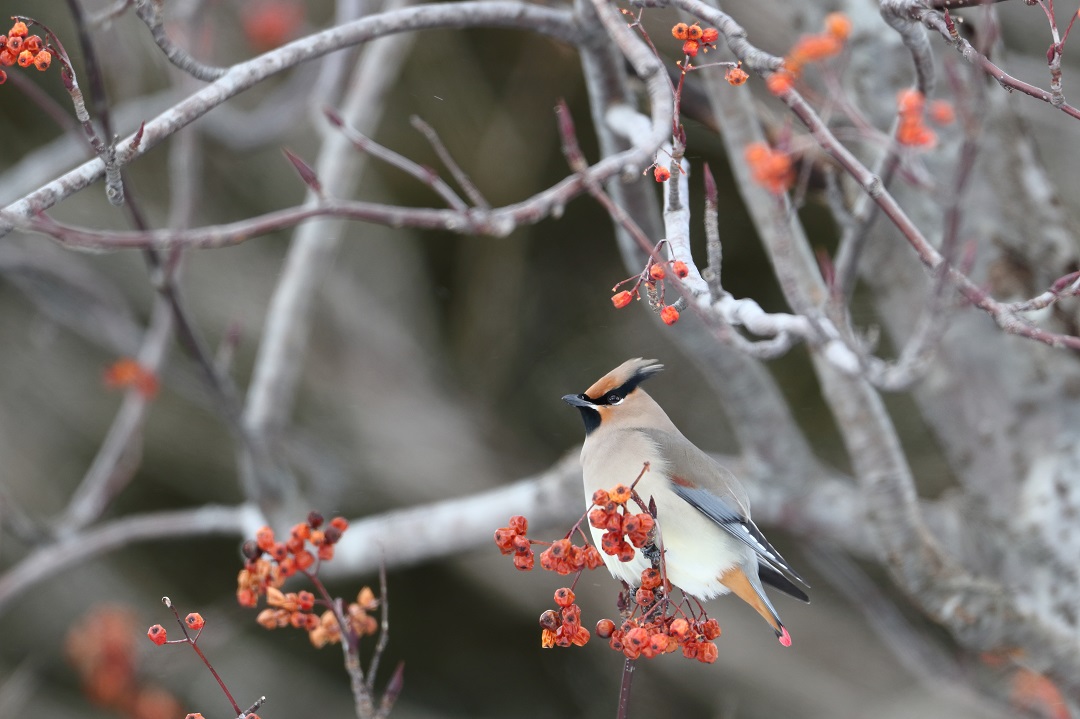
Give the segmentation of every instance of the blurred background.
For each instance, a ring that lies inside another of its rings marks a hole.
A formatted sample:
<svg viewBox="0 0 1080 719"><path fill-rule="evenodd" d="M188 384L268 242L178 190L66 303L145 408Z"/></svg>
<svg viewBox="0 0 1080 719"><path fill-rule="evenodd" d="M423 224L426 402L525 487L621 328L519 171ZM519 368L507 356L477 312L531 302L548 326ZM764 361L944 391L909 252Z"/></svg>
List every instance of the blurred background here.
<svg viewBox="0 0 1080 719"><path fill-rule="evenodd" d="M613 310L609 289L626 276L607 215L590 199L577 199L562 216L498 239L344 223L332 269L321 282L297 403L283 441L312 508L354 519L497 487L546 470L581 443L580 419L560 401L630 356L656 357L668 368L649 388L691 440L715 453L740 451L702 375L643 306ZM116 717L79 684L78 659L130 631L137 682L172 694L181 710L226 717L228 705L192 651L143 641L146 626L173 621L158 599L167 594L182 612L199 611L209 622L200 643L242 705L266 694L262 717L351 715L351 699L338 648L313 649L301 631L262 631L234 597L240 529L233 535L122 546L38 582L7 601L0 616L0 717ZM785 651L748 608L729 599L709 606L723 628L717 665L704 666L673 656L639 664L632 705L636 716L795 717L998 717L1010 713L958 683L942 681L912 656L937 656L973 675L996 676L995 664L961 652L898 593L878 566L844 562L870 592L856 599L818 574L815 561L781 527L764 531L813 586L811 606L777 600L795 644ZM141 252L74 253L38 236L16 232L0 240L0 484L4 505L0 571L13 567L49 530L93 460L123 397L102 380L107 367L138 350L155 296ZM519 573L492 545L388 572L392 638L382 672L405 661L405 684L394 717L599 717L613 714L622 660L599 640L572 650L540 650L537 618L562 580L545 572ZM518 201L566 176L552 110L561 98L569 102L587 156L597 158L577 53L572 48L522 31L429 31L405 38L385 71L394 78L374 134L379 143L436 169L440 160L408 120L414 114L431 124L492 206ZM192 225L224 222L303 202L305 187L280 151L285 146L314 164L321 140L315 126L322 64L316 61L275 77L207 115L187 130ZM104 521L140 512L242 502L234 443L191 360L171 343L143 434L138 471L103 515ZM197 326L211 348L235 345L229 371L245 389L292 232L279 232L231 248L186 253L180 284ZM77 126L61 127L44 110L50 102L71 114L55 67L0 86L0 204L4 206L91 156ZM117 131L124 136L198 86L172 69L130 10L93 34ZM334 2L202 2L187 39L196 57L226 65L334 22ZM690 163L710 162L720 184L725 287L773 311L786 308L737 194L720 141L709 127L687 118ZM820 459L842 473L850 469L803 348L768 365ZM904 393L886 398L924 496L935 498L956 485L931 435ZM168 226L176 176L168 141L128 168L129 189L154 227ZM1041 14L1019 2L1000 4L1011 68L1046 85L1038 67L1048 34ZM802 30L799 9L767 2L730 9L765 49L781 53ZM420 206L438 201L430 191L395 168L368 161L358 179L357 198ZM97 184L64 201L50 214L61 221L98 228L131 229ZM1074 172L1072 128L1037 106L1030 119L1047 144L1050 170L1065 187ZM29 13L58 33L82 74L84 67L66 3L0 0L0 16ZM578 583L587 626L614 613L615 581L599 570ZM801 212L814 245L832 251L837 231L813 187ZM866 618L869 611L894 623L919 649L897 647ZM377 576L335 578L330 589L348 598ZM656 12L646 26L661 39L674 17ZM700 180L691 178L691 208L702 206ZM857 320L873 323L873 308L856 305ZM554 539L568 524L532 530ZM107 4L83 0L90 15Z"/></svg>

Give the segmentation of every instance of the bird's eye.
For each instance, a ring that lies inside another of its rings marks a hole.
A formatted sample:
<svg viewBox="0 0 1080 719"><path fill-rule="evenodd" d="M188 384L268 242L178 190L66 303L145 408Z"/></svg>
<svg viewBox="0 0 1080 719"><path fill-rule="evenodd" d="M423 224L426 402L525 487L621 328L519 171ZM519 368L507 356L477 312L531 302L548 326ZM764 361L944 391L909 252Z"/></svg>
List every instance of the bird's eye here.
<svg viewBox="0 0 1080 719"><path fill-rule="evenodd" d="M609 405L616 405L620 404L623 400L623 398L616 394L613 393L608 396L607 400Z"/></svg>

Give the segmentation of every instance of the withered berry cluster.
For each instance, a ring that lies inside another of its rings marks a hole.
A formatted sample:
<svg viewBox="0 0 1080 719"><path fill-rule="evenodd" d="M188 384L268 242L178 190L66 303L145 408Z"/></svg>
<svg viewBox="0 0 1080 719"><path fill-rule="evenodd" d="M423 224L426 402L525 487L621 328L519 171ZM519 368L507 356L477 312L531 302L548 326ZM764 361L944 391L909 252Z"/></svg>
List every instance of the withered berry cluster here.
<svg viewBox="0 0 1080 719"><path fill-rule="evenodd" d="M610 490L597 490L592 497L595 508L587 514L591 526L605 531L601 539L601 548L605 554L617 557L620 561L627 562L633 559L636 548L641 548L650 543L650 535L655 525L653 517L647 513L631 513L627 505L634 493L630 487L621 484Z"/></svg>
<svg viewBox="0 0 1080 719"><path fill-rule="evenodd" d="M37 35L29 35L29 29L24 21L17 20L5 35L0 35L0 85L7 80L7 73L1 68L16 65L26 68L32 65L41 72L47 70L52 60L52 54L45 46L41 37Z"/></svg>
<svg viewBox="0 0 1080 719"><path fill-rule="evenodd" d="M664 265L670 265L670 269L680 280L689 276L689 269L685 262L678 260L671 262L657 262L650 260L643 273L620 282L613 287L612 303L618 309L625 307L633 300L640 297L640 287L644 283L651 304L659 311L662 321L668 325L674 325L678 320L680 315L678 309L672 305L664 304L664 282L668 271ZM635 283L630 290L617 291L619 287L631 282Z"/></svg>
<svg viewBox="0 0 1080 719"><path fill-rule="evenodd" d="M620 595L619 606L623 621L619 627L612 619L601 619L596 626L597 635L609 640L609 646L629 658L653 657L681 650L685 657L708 663L716 660L718 652L713 640L721 634L719 624L702 613L700 617L693 616L667 598L671 588L663 576L663 561L661 557L641 573L639 585L631 594ZM569 537L576 531L584 537L581 525L586 517L593 528L604 530L599 543L603 552L624 562L634 560L636 549L646 549L657 545L655 518L648 511L634 512L629 508L632 501L644 509L644 503L631 486L621 485L595 492L589 509L566 537L551 543L541 555L541 567L564 575L598 567L603 563L602 554L593 546L573 544ZM542 648L582 646L590 640L591 632L581 624L581 607L576 604L573 587L560 587L554 594L556 609L546 610L540 618ZM533 545L547 543L527 538L528 523L525 517L515 515L507 525L495 531L495 542L504 555L513 555L517 569L528 570L534 566Z"/></svg>
<svg viewBox="0 0 1080 719"><path fill-rule="evenodd" d="M648 612L640 617L629 617L618 630L608 618L597 623L597 636L609 639L609 645L632 660L641 656L651 658L664 654L673 653L681 648L684 657L706 663L713 663L718 658L718 649L713 640L720 636L721 631L717 620L704 617L699 619L673 614L656 613L652 616Z"/></svg>
<svg viewBox="0 0 1080 719"><path fill-rule="evenodd" d="M672 34L675 39L683 42L682 52L689 57L695 57L700 50L706 52L710 49L716 49L715 44L719 36L718 30L712 27L702 28L696 23L689 25L680 22L673 26Z"/></svg>
<svg viewBox="0 0 1080 719"><path fill-rule="evenodd" d="M341 640L341 626L335 613L328 607L328 600L319 600L309 591L283 592L281 588L288 578L299 572L316 581L317 562L333 559L335 546L349 526L344 517L335 517L324 527L324 517L317 512L310 512L306 521L293 526L287 541L278 541L272 529L264 526L257 531L255 539L246 541L241 548L246 562L238 574L236 597L241 606L256 608L260 596L265 596L267 605L259 614L256 621L265 628L271 629L289 626L307 631L312 644L318 648ZM360 636L373 634L378 631L378 621L367 612L376 608L379 602L370 588L364 587L358 594L356 600L348 605L345 616L348 629ZM327 607L320 615L313 612L317 603Z"/></svg>
<svg viewBox="0 0 1080 719"><path fill-rule="evenodd" d="M547 610L540 616L540 624L542 631L541 642L542 648L550 648L555 646L568 647L572 645L583 646L588 642L591 636L589 630L581 626L581 607L575 603L575 593L569 588L565 587L557 589L554 596L555 603L559 606L559 610Z"/></svg>

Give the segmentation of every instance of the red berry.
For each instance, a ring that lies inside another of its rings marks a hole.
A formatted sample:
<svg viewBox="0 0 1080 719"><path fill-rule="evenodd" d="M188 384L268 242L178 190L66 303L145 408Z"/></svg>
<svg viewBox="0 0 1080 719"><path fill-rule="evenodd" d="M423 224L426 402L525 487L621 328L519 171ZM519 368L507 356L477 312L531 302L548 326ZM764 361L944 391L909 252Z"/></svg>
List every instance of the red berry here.
<svg viewBox="0 0 1080 719"><path fill-rule="evenodd" d="M665 182L670 179L670 171L666 168L662 166L656 166L654 170L654 178L656 182ZM687 45L693 44L696 48L696 43L689 43L688 41Z"/></svg>
<svg viewBox="0 0 1080 719"><path fill-rule="evenodd" d="M150 627L147 633L148 638L157 645L163 645L167 640L167 632L161 625L157 624Z"/></svg>
<svg viewBox="0 0 1080 719"><path fill-rule="evenodd" d="M602 638L610 638L615 630L615 625L613 621L609 619L602 619L597 622L596 629L597 635Z"/></svg>
<svg viewBox="0 0 1080 719"><path fill-rule="evenodd" d="M510 518L508 526L515 534L526 535L528 527L528 522L526 517L520 515L516 515Z"/></svg>
<svg viewBox="0 0 1080 719"><path fill-rule="evenodd" d="M191 629L195 631L201 630L205 624L203 617L198 613L189 613L185 618L185 624Z"/></svg>
<svg viewBox="0 0 1080 719"><path fill-rule="evenodd" d="M686 263L680 260L676 260L672 265L672 269L679 278L685 278L689 275L689 271Z"/></svg>
<svg viewBox="0 0 1080 719"><path fill-rule="evenodd" d="M661 582L661 574L656 568L648 568L643 571L640 578L642 588L651 590L660 586Z"/></svg>
<svg viewBox="0 0 1080 719"><path fill-rule="evenodd" d="M650 268L649 273L651 280L658 281L664 279L666 273L663 266L659 264L653 264Z"/></svg>
<svg viewBox="0 0 1080 719"><path fill-rule="evenodd" d="M679 319L679 311L673 306L665 306L661 311L660 316L663 322L669 326L675 324Z"/></svg>
<svg viewBox="0 0 1080 719"><path fill-rule="evenodd" d="M611 300L613 304L617 309L621 309L629 304L633 298L633 294L628 291L622 291L612 296Z"/></svg>
<svg viewBox="0 0 1080 719"><path fill-rule="evenodd" d="M572 605L575 598L575 594L570 588L563 587L556 590L554 594L554 600L557 605L561 607L568 607Z"/></svg>

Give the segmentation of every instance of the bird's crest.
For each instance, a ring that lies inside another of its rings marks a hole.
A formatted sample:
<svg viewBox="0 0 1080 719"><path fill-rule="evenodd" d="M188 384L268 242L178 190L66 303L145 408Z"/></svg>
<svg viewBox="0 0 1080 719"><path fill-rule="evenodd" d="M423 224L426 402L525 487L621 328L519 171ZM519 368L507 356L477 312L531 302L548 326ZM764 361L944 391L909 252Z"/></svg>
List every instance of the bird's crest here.
<svg viewBox="0 0 1080 719"><path fill-rule="evenodd" d="M584 394L591 399L601 398L609 393L614 392L624 397L646 379L663 370L663 365L654 360L636 358L628 360L609 372L592 385Z"/></svg>

